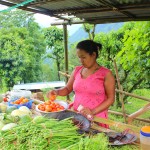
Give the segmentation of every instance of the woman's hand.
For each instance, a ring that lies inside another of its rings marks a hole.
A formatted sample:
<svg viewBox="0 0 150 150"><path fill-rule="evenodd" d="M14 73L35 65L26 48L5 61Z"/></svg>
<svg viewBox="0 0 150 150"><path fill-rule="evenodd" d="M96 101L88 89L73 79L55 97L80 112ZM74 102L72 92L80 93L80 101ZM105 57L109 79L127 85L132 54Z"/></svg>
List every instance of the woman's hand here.
<svg viewBox="0 0 150 150"><path fill-rule="evenodd" d="M56 93L58 93L57 90L52 90L47 93L47 98L53 101L54 100L55 100L58 94Z"/></svg>
<svg viewBox="0 0 150 150"><path fill-rule="evenodd" d="M80 113L86 117L87 119L92 120L93 119L93 115L92 111L88 108L87 107L83 107L80 111Z"/></svg>

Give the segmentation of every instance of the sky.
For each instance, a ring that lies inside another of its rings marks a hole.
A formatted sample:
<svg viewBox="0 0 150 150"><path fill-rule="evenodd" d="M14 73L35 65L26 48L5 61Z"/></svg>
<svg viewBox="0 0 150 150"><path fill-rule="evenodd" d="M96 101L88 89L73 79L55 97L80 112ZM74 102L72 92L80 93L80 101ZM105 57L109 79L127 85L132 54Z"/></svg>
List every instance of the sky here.
<svg viewBox="0 0 150 150"><path fill-rule="evenodd" d="M40 14L36 13L38 14L34 14L35 21L42 27L49 27L52 22L56 22L57 19L56 18L45 15ZM67 27L69 32L69 36L70 36L76 32L82 25L81 24L77 24L75 25L68 25ZM1 5L0 6L0 10L3 10L9 7L2 5ZM62 26L58 26L58 27L62 28Z"/></svg>

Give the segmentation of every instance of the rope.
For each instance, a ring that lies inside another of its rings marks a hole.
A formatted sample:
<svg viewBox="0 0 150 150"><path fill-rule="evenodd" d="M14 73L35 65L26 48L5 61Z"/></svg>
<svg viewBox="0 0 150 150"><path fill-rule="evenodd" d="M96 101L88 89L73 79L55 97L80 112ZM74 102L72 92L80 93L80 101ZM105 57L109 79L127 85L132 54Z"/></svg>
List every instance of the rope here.
<svg viewBox="0 0 150 150"><path fill-rule="evenodd" d="M0 13L7 12L12 10L21 6L23 6L36 0L27 0L25 1L10 7L6 9L0 11Z"/></svg>

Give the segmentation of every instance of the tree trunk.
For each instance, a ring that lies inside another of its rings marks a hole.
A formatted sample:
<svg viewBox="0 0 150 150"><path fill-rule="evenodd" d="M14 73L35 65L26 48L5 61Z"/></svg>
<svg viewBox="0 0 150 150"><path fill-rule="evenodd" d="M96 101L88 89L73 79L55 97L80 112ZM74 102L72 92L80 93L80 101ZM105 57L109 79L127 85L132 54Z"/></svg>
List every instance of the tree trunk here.
<svg viewBox="0 0 150 150"><path fill-rule="evenodd" d="M93 31L91 33L92 40L94 40L95 36L95 32L96 24L94 24Z"/></svg>
<svg viewBox="0 0 150 150"><path fill-rule="evenodd" d="M58 76L58 80L60 81L60 73L59 75L60 68L60 64L57 58L56 61L57 66L58 74L57 72Z"/></svg>

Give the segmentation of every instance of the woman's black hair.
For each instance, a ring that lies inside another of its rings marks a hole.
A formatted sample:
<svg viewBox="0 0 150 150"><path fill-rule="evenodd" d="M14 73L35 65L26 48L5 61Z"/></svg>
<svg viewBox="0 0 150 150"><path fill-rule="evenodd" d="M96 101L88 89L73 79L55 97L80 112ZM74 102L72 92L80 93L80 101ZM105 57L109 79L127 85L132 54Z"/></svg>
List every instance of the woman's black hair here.
<svg viewBox="0 0 150 150"><path fill-rule="evenodd" d="M91 55L93 54L94 51L96 54L96 58L98 58L98 51L101 50L102 46L100 43L97 43L91 40L85 40L80 42L79 42L76 47L76 49L81 49L85 51Z"/></svg>

